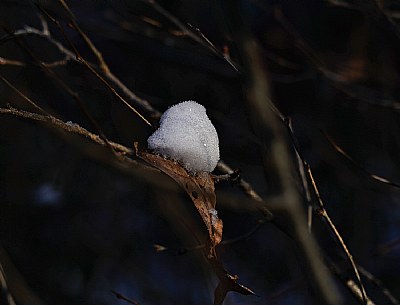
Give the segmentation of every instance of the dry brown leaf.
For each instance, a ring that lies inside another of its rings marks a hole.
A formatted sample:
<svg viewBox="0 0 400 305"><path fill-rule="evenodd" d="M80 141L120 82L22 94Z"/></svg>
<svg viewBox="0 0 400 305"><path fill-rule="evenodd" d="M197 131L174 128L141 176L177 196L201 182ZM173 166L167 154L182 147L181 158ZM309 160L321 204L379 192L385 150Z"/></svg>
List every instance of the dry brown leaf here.
<svg viewBox="0 0 400 305"><path fill-rule="evenodd" d="M216 199L214 181L209 173L203 173L196 175L191 175L177 162L163 157L159 155L154 154L144 151L139 152L135 143L136 152L137 156L151 165L160 170L175 180L185 190L192 200L194 204L207 228L210 241L210 250L208 259L219 279L219 283L215 291L214 305L222 305L226 296L229 291L233 291L245 295L256 295L251 289L238 283L238 276L229 274L224 267L222 262L217 258L215 251L215 246L221 242L222 238L223 224L222 220L218 218L216 208Z"/></svg>
<svg viewBox="0 0 400 305"><path fill-rule="evenodd" d="M218 218L216 208L216 199L214 181L209 173L200 173L196 175L191 175L177 162L163 157L159 155L143 151L139 152L136 148L136 155L151 165L157 168L172 178L185 190L192 200L201 217L207 228L211 244L210 255L215 256L215 246L221 242L222 238L223 222Z"/></svg>

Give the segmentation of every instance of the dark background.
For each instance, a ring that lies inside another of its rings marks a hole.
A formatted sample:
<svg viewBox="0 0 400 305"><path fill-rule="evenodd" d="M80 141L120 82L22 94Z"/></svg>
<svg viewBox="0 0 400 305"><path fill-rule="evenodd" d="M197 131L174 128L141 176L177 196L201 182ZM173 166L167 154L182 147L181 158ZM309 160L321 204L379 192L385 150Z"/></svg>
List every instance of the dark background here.
<svg viewBox="0 0 400 305"><path fill-rule="evenodd" d="M19 304L27 304L24 297L41 299L38 304L124 304L110 292L116 291L143 304L211 304L217 280L201 251L189 249L205 239L202 223L188 197L177 189L169 190L98 161L82 149L81 138L67 139L38 123L2 114L0 120L0 236L3 268L10 271L8 284ZM400 183L399 80L400 28L394 15L400 8L395 1L384 1L381 8L373 1L341 2L341 6L325 1L240 1L241 17L246 19L262 50L264 68L269 78L273 101L283 114L291 118L301 153L312 169L327 209L357 262L376 277L399 299L400 295L400 193L398 188L372 179L370 173ZM77 21L101 52L113 73L127 86L161 112L180 101L194 100L204 105L219 134L221 158L241 174L267 202L276 194L274 173L263 168L260 140L250 121L245 94L246 73L237 38L239 20L231 19L229 1L159 1L160 5L184 24L199 28L221 54L225 47L240 71L235 70L221 57L212 52L202 43L178 34L181 29L150 5L140 1L105 1L68 1ZM224 304L316 304L313 291L307 283L307 272L292 240L273 225L266 223L251 235L236 242L218 247L219 254L228 269L260 296L254 297L230 293ZM82 65L71 61L51 69L79 94L87 109L109 139L129 147L136 141L143 147L153 130L116 99L104 85ZM38 104L65 122L70 121L98 133L74 100L53 77L49 77L15 39L1 39L0 57L24 62L24 66L0 64L0 74ZM250 210L242 192L233 183L223 182L217 185L217 208L224 223L224 240L235 238L253 230L261 216ZM7 32L23 29L26 25L40 29L39 10L29 1L12 1L0 0L1 37L7 37ZM324 253L353 277L351 269L329 231L315 216L313 230ZM67 26L68 16L57 1L40 1L40 5L64 25L65 32L84 58L92 62L97 60L76 32ZM46 38L26 34L21 39L40 60L50 63L63 58L62 54ZM24 100L4 83L0 83L0 105L35 111ZM379 289L363 277L368 294L376 304L391 304ZM337 287L345 304L357 303L338 278ZM325 135L326 133L355 160L356 165L333 149ZM69 47L59 29L47 19L52 37ZM168 250L156 252L153 244L165 246ZM31 287L30 293L21 292L23 285ZM146 118L152 114L137 105Z"/></svg>

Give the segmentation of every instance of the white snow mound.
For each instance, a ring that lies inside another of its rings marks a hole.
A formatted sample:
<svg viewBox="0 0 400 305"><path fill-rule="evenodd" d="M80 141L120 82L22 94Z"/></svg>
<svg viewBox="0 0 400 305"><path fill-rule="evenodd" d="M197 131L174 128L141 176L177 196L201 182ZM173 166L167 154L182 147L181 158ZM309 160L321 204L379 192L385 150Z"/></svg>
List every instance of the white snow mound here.
<svg viewBox="0 0 400 305"><path fill-rule="evenodd" d="M206 172L210 172L214 170L219 160L219 142L217 133L213 125L206 114L206 109L201 105L193 101L184 101L169 108L161 117L160 122L160 126L148 139L148 147L158 153L166 157L177 160L191 173Z"/></svg>

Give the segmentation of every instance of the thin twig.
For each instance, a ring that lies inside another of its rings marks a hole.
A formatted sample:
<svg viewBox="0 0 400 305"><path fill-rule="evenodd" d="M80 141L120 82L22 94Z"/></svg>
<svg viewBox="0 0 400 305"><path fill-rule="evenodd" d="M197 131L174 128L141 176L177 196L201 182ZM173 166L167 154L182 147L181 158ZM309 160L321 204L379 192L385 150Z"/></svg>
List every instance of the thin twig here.
<svg viewBox="0 0 400 305"><path fill-rule="evenodd" d="M75 123L69 122L65 122L53 116L49 115L43 115L22 110L11 107L6 108L0 108L0 113L3 114L13 115L19 117L25 118L30 120L43 122L51 125L52 126L70 133L79 135L91 140L92 141L103 146L107 146L106 142L99 136L90 132L84 128ZM122 145L108 140L109 145L117 152L126 155L132 155L134 154L133 150Z"/></svg>
<svg viewBox="0 0 400 305"><path fill-rule="evenodd" d="M82 64L76 57L75 53L67 48L61 43L53 38L50 34L46 35L44 31L36 29L32 27L26 27L22 29L15 32L16 36L32 35L36 35L43 38L47 39L50 43L57 47L58 49L65 57L63 60L57 61L53 63L42 63L46 66L51 67L68 63L69 61L73 61ZM109 70L103 75L116 85L128 98L142 107L151 114L152 118L157 119L161 116L161 113L157 110L145 99L141 98L128 88ZM61 26L58 20L53 17L44 9L37 4L36 3L36 7L49 19L60 29ZM85 61L89 64L94 68L97 66L95 64L88 61ZM14 37L9 35L2 39L9 39L11 37ZM70 46L73 50L74 45ZM64 37L63 31L60 30ZM0 38L0 44L2 40ZM68 36L67 41L68 43Z"/></svg>
<svg viewBox="0 0 400 305"><path fill-rule="evenodd" d="M1 44L17 37L22 36L34 35L45 39L56 47L64 56L63 60L67 62L75 58L74 53L69 50L63 46L60 42L56 40L52 37L50 32L49 32L47 24L41 15L39 15L40 21L41 19L42 28L41 30L30 26L25 25L24 28L14 31L10 34L5 35L4 37L0 38L0 44Z"/></svg>
<svg viewBox="0 0 400 305"><path fill-rule="evenodd" d="M0 57L0 65L4 65L21 66L25 66L26 64L22 62L17 60L7 59L3 57Z"/></svg>
<svg viewBox="0 0 400 305"><path fill-rule="evenodd" d="M350 8L354 8L354 6L350 5L348 2L340 0L326 0L324 1L333 6L334 6Z"/></svg>
<svg viewBox="0 0 400 305"><path fill-rule="evenodd" d="M333 222L330 218L325 208L317 186L311 171L311 168L301 155L300 150L290 119L285 117L280 113L280 112L276 113L279 118L281 118L282 122L287 128L293 144L296 156L299 174L302 181L303 187L306 197L308 204L308 226L309 232L311 232L312 220L312 216L311 193L309 187L308 178L310 181L319 204L319 208L317 211L318 215L323 217L334 234L339 242L352 266L354 272L356 276L359 283L363 303L369 300L366 294L365 290L358 272L357 267L352 256L340 234ZM355 289L351 289L352 292L355 293Z"/></svg>
<svg viewBox="0 0 400 305"><path fill-rule="evenodd" d="M75 53L53 38L50 33L44 29L40 30L30 26L25 26L24 28L16 31L11 35L7 35L0 39L0 44L11 39L19 36L34 35L46 39L58 49L64 55L64 59L53 62L42 62L43 65L50 68L66 64L70 61L74 61L79 63L83 63L77 59ZM128 98L142 107L150 114L153 119L159 119L161 113L150 104L147 100L140 97L125 85L119 78L115 76L108 67L107 73L100 69L106 78L119 88ZM60 23L45 10L37 4L36 5L39 10L54 23L60 28ZM93 68L95 68L95 64L85 61ZM89 39L87 35L85 35L86 39Z"/></svg>
<svg viewBox="0 0 400 305"><path fill-rule="evenodd" d="M300 154L300 149L296 138L293 130L292 121L288 118L284 118L283 122L287 127L292 140L293 145L295 149L296 158L297 162L297 166L305 195L308 206L307 209L307 224L309 233L311 233L312 229L313 211L311 194L307 177L305 169L307 165Z"/></svg>
<svg viewBox="0 0 400 305"><path fill-rule="evenodd" d="M74 15L67 4L64 0L59 0L59 2L65 10L69 15L71 21L74 28L79 34L99 61L100 68L104 73L108 73L110 69L109 68L102 55L102 54L96 47L85 33L83 32L78 24Z"/></svg>
<svg viewBox="0 0 400 305"><path fill-rule="evenodd" d="M109 82L105 79L94 69L92 65L83 58L80 53L75 46L68 37L65 32L61 24L47 12L43 9L40 10L45 11L47 16L50 16L50 18L57 26L60 30L66 40L74 51L76 60L82 64L91 72L124 104L144 121L148 125L152 128L152 124L138 111L123 98ZM77 23L73 14L64 0L59 0L60 3L68 13L74 28L80 35L88 46L96 56L100 64L100 68L106 75L110 73L110 70L103 57L101 53L95 46L89 38L81 29Z"/></svg>
<svg viewBox="0 0 400 305"><path fill-rule="evenodd" d="M343 80L341 76L336 73L328 68L324 62L319 57L316 53L306 42L301 36L296 29L290 22L283 13L280 7L275 7L274 14L275 18L283 28L287 32L294 38L297 47L301 51L306 55L316 69L338 90L350 97L357 100L364 101L369 104L379 107L389 108L395 110L400 110L400 102L395 100L390 100L376 99L372 98L367 94L362 96L348 88L343 84Z"/></svg>
<svg viewBox="0 0 400 305"><path fill-rule="evenodd" d="M36 103L30 98L24 94L13 85L4 77L0 75L0 79L15 92L19 95L25 100L32 106L44 114L48 114L45 110Z"/></svg>
<svg viewBox="0 0 400 305"><path fill-rule="evenodd" d="M389 290L384 286L382 282L371 273L361 266L359 265L357 265L358 269L362 275L382 291L382 292L388 300L390 302L394 305L400 305L399 299L398 301Z"/></svg>
<svg viewBox="0 0 400 305"><path fill-rule="evenodd" d="M304 168L306 168L308 176L312 185L320 207L317 211L319 215L325 218L328 224L343 248L347 257L350 261L354 272L359 282L359 286L362 288L355 288L353 280L346 280L345 283L352 293L365 303L364 295L367 299L367 304L374 304L367 296L363 294L364 288L360 279L359 273L361 273L372 281L373 280L366 270L361 271L359 266L356 265L348 249L336 227L330 218L325 208L310 167L300 154L300 149L298 145L296 139L290 120L285 120L285 121L289 130L299 163L299 171L303 182L303 186L308 200L311 200L310 196L310 191L308 185L307 177L305 177ZM346 153L327 135L325 135L335 149L351 161L355 163L353 159ZM392 301L397 301L386 288L380 287L385 295ZM378 287L381 283L375 279L375 283ZM311 205L309 205L309 211L311 211ZM388 184L393 185L393 182ZM399 303L392 303L397 305ZM371 174L370 174L372 176L376 176ZM380 178L386 180L384 178Z"/></svg>
<svg viewBox="0 0 400 305"><path fill-rule="evenodd" d="M259 202L263 202L263 200L249 183L243 179L240 179L238 184L242 189L248 197L252 198L254 201ZM220 160L217 165L217 169L223 173L230 175L234 174L235 172L231 167L222 160Z"/></svg>
<svg viewBox="0 0 400 305"><path fill-rule="evenodd" d="M194 41L204 46L212 52L219 57L224 59L236 72L240 71L230 58L230 57L218 50L204 34L197 28L189 24L190 29L183 23L177 18L162 7L157 1L153 0L141 0L146 3L155 9L159 13L164 17L174 24L183 32L185 36L190 37ZM196 31L197 35L193 32Z"/></svg>
<svg viewBox="0 0 400 305"><path fill-rule="evenodd" d="M17 37L16 41L20 47L24 49L35 61L44 71L47 74L55 80L67 93L71 95L78 105L83 113L99 134L99 135L105 142L109 147L114 154L118 157L112 147L112 146L108 145L108 140L97 122L91 115L88 111L85 104L81 99L78 93L75 91L60 77L51 69L46 66L41 62L30 48L22 41ZM10 35L13 35L8 29L4 28Z"/></svg>
<svg viewBox="0 0 400 305"><path fill-rule="evenodd" d="M141 305L140 303L136 301L126 297L123 295L113 290L111 292L119 299L126 301L128 303L135 305Z"/></svg>
<svg viewBox="0 0 400 305"><path fill-rule="evenodd" d="M266 222L266 220L264 219L260 219L257 224L247 232L241 235L231 239L225 240L221 242L221 245L228 245L233 244L248 238L259 230Z"/></svg>
<svg viewBox="0 0 400 305"><path fill-rule="evenodd" d="M126 86L110 71L104 76L107 78L112 82L118 87L119 87L124 94L144 108L146 111L150 113L152 118L156 120L160 118L161 116L161 112L156 109L146 100L142 98L141 98L132 91Z"/></svg>
<svg viewBox="0 0 400 305"><path fill-rule="evenodd" d="M113 94L131 110L142 119L145 123L151 127L153 127L151 123L141 114L132 106L117 92L113 86L99 74L97 72L89 63L80 56L79 55L78 60L82 63L100 80Z"/></svg>
<svg viewBox="0 0 400 305"><path fill-rule="evenodd" d="M325 219L338 241L346 255L353 269L355 275L357 279L363 302L367 305L369 299L367 295L363 284L356 264L352 255L338 230L328 214L326 210L322 199L320 195L319 191L312 173L310 167L307 167L307 172L316 197L319 204L318 215Z"/></svg>
<svg viewBox="0 0 400 305"><path fill-rule="evenodd" d="M257 208L264 216L267 220L272 220L274 216L270 209L269 209L267 204L264 200L254 189L251 185L250 183L249 183L240 176L236 179L237 183L236 183L247 196L248 197L255 201L255 202L260 204ZM231 175L235 173L235 171L227 164L224 161L220 160L217 165L217 170L218 170L225 174Z"/></svg>
<svg viewBox="0 0 400 305"><path fill-rule="evenodd" d="M381 176L372 173L366 170L365 168L355 161L353 157L352 157L341 147L326 133L324 132L323 134L335 151L337 152L344 157L349 161L358 169L365 173L367 175L374 180L384 184L392 186L398 188L400 188L400 184L389 180Z"/></svg>

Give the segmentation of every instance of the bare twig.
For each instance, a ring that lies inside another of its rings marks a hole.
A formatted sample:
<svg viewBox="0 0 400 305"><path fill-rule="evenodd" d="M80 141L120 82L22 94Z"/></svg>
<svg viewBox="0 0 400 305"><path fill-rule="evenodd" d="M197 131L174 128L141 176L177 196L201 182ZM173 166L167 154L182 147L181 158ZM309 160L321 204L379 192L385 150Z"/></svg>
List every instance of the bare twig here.
<svg viewBox="0 0 400 305"><path fill-rule="evenodd" d="M309 233L311 233L312 229L313 211L311 194L305 168L306 167L306 163L300 154L300 149L295 136L292 124L290 119L284 119L283 122L287 125L292 141L295 151L297 163L297 166L305 194L308 206L307 213L307 224Z"/></svg>
<svg viewBox="0 0 400 305"><path fill-rule="evenodd" d="M353 164L356 168L360 170L374 180L384 184L392 186L398 188L400 188L400 184L389 180L381 176L371 173L365 169L365 168L355 161L353 157L352 157L342 148L326 133L324 133L324 135L328 141L331 146L332 146L334 150L344 157Z"/></svg>
<svg viewBox="0 0 400 305"><path fill-rule="evenodd" d="M19 95L25 100L32 106L39 111L44 114L48 114L44 109L34 102L34 101L24 94L13 85L4 77L0 75L0 79L15 92Z"/></svg>
<svg viewBox="0 0 400 305"><path fill-rule="evenodd" d="M103 146L107 146L106 142L99 136L92 133L75 123L69 122L64 122L57 118L53 116L49 115L42 115L18 109L11 107L6 108L0 108L0 113L3 114L12 115L23 118L46 123L52 126L70 133L79 135L84 137L94 142ZM109 141L109 144L115 151L124 155L133 155L133 150L115 142Z"/></svg>
<svg viewBox="0 0 400 305"><path fill-rule="evenodd" d="M63 46L60 42L56 40L52 37L50 32L46 21L42 15L38 15L43 29L39 29L26 25L21 29L14 31L11 33L6 35L0 39L0 44L1 44L12 39L15 39L16 37L33 35L45 39L53 45L64 55L64 59L55 62L63 62L67 63L69 61L74 59L74 53L69 50ZM54 63L47 63L41 62L45 65L54 65Z"/></svg>
<svg viewBox="0 0 400 305"><path fill-rule="evenodd" d="M40 61L34 53L25 43L16 37L16 41L35 61L44 71L47 74L55 80L76 102L80 108L82 112L93 126L99 134L99 135L109 147L111 151L115 154L115 152L112 147L112 146L108 144L108 140L97 122L91 115L88 111L85 104L82 100L77 92L75 91L60 77L51 69ZM33 102L23 94L18 93L23 97L30 103ZM47 26L46 28L45 26L43 32L48 34ZM11 35L14 35L8 29L4 29ZM15 87L14 89L18 91Z"/></svg>
<svg viewBox="0 0 400 305"><path fill-rule="evenodd" d="M364 295L362 290L360 290L360 286L355 282L351 279L346 280L346 284L347 288L351 291L353 295L364 302L364 304L369 305L375 305L375 303L368 297L367 297Z"/></svg>
<svg viewBox="0 0 400 305"><path fill-rule="evenodd" d="M123 295L113 290L111 292L119 299L126 301L128 303L135 305L140 305L140 303L136 301L126 297Z"/></svg>
<svg viewBox="0 0 400 305"><path fill-rule="evenodd" d="M65 10L69 15L71 21L74 28L79 34L83 39L90 49L94 54L98 60L99 62L100 68L104 73L108 73L109 72L109 68L102 55L102 54L96 47L89 38L81 29L78 24L74 15L67 4L64 0L59 0L59 2ZM79 55L78 53L77 56Z"/></svg>
<svg viewBox="0 0 400 305"><path fill-rule="evenodd" d="M240 71L227 54L225 54L217 49L205 35L197 28L189 24L190 29L183 23L177 18L162 7L157 1L153 0L141 0L146 3L155 9L159 13L166 18L180 29L185 36L190 37L194 41L204 46L217 56L224 59L235 71Z"/></svg>
<svg viewBox="0 0 400 305"><path fill-rule="evenodd" d="M309 180L311 184L315 195L318 201L319 207L317 214L325 219L330 229L333 233L346 254L346 256L350 262L359 284L360 288L356 291L353 286L352 282L346 281L345 284L352 292L356 297L360 297L361 301L366 302L371 302L366 293L357 268L353 258L339 232L333 222L330 218L326 210L321 197L310 167L301 154L294 131L291 124L291 120L283 117L282 114L278 113L278 117L283 118L282 122L287 126L295 150L298 168L301 179L308 204L308 224L309 232L311 232L312 218L312 210L313 212L311 193L309 186Z"/></svg>
<svg viewBox="0 0 400 305"><path fill-rule="evenodd" d="M257 224L247 232L241 235L231 239L225 240L221 242L222 245L226 245L233 244L248 238L259 230L266 222L266 220L264 219L260 219Z"/></svg>
<svg viewBox="0 0 400 305"><path fill-rule="evenodd" d="M147 112L148 111L153 119L159 119L161 115L161 112L156 109L146 100L138 96L133 92L126 86L110 71L104 76L107 78L112 82L118 87L119 87L124 94L144 108Z"/></svg>
<svg viewBox="0 0 400 305"><path fill-rule="evenodd" d="M3 57L0 57L0 65L4 65L19 66L25 66L25 63L22 62L17 60L7 59Z"/></svg>
<svg viewBox="0 0 400 305"><path fill-rule="evenodd" d="M331 230L334 234L337 240L341 246L347 257L352 267L358 282L360 294L364 303L367 304L369 299L367 295L363 284L356 264L352 255L338 230L328 214L326 210L315 181L310 168L308 166L307 171L309 177L315 194L317 198L319 204L318 215L325 219Z"/></svg>
<svg viewBox="0 0 400 305"><path fill-rule="evenodd" d="M379 288L390 303L394 305L400 305L399 299L398 301L389 290L384 286L382 282L371 273L364 268L359 265L357 265L358 269L362 275L377 287Z"/></svg>
<svg viewBox="0 0 400 305"><path fill-rule="evenodd" d="M104 84L117 98L144 121L148 126L152 127L151 123L138 111L125 100L108 81L101 76L90 63L85 60L75 46L68 37L65 32L63 27L56 19L52 17L46 12L46 15L54 22L60 30L66 40L74 51L76 60L82 64ZM58 0L61 4L68 13L70 15L70 19L74 27L78 32L84 40L89 47L97 57L100 64L100 68L104 74L109 74L109 69L101 54L85 33L81 30L67 4L62 0ZM45 12L42 8L41 10Z"/></svg>
<svg viewBox="0 0 400 305"><path fill-rule="evenodd" d="M341 76L328 68L326 64L319 57L316 53L306 42L301 36L295 28L285 16L279 6L274 9L275 18L284 29L295 39L296 45L309 59L315 68L338 90L342 92L348 96L357 100L360 100L372 105L380 107L388 108L396 110L400 110L400 102L396 100L389 100L385 99L371 98L369 94L361 95L357 92L348 88L343 82L343 80Z"/></svg>
<svg viewBox="0 0 400 305"><path fill-rule="evenodd" d="M122 83L112 72L103 58L100 52L95 48L95 50L92 50L96 56L100 53L101 57L97 59L104 64L105 64L106 68L98 69L104 74L102 75L113 83L131 100L137 104L150 113L153 119L157 119L160 117L161 113L157 110L146 100L140 97ZM37 4L38 9L58 27L66 40L70 44L71 48L74 52L65 47L59 42L55 40L49 35L48 40L58 48L60 52L65 54L65 61L72 60L81 64L83 63L77 59L80 58L76 56L77 51L73 44L70 41L68 37L65 33L59 21L53 17L44 9ZM76 24L85 37L85 41L89 39L89 47L95 47L87 35L81 30L78 24ZM37 34L41 36L45 36L42 32L35 29L33 29L37 31L31 31L31 34ZM85 60L92 68L96 68L96 65ZM27 33L21 31L20 35L27 34Z"/></svg>
<svg viewBox="0 0 400 305"><path fill-rule="evenodd" d="M257 208L264 216L267 220L272 220L273 218L273 214L268 207L268 205L254 189L251 185L251 184L239 176L237 180L235 180L239 183L237 183L244 193L255 202L260 204ZM217 169L223 173L231 175L235 173L233 169L223 161L221 160L220 160L217 165Z"/></svg>
<svg viewBox="0 0 400 305"><path fill-rule="evenodd" d="M350 8L354 8L354 6L350 5L348 2L340 0L326 0L324 1L333 6L335 6Z"/></svg>

